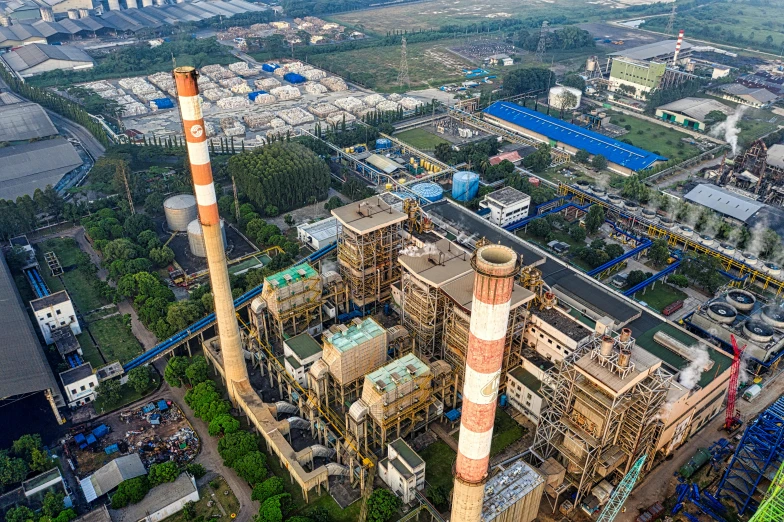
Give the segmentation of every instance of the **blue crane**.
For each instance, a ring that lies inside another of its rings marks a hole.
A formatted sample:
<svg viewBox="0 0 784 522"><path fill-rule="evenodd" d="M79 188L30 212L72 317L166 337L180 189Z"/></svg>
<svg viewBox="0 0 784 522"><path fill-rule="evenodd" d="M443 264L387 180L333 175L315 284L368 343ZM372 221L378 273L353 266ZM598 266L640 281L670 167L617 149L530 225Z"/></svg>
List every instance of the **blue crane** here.
<svg viewBox="0 0 784 522"><path fill-rule="evenodd" d="M638 459L613 492L607 504L599 516L596 522L611 522L615 519L631 492L636 483L647 455L643 455Z"/></svg>

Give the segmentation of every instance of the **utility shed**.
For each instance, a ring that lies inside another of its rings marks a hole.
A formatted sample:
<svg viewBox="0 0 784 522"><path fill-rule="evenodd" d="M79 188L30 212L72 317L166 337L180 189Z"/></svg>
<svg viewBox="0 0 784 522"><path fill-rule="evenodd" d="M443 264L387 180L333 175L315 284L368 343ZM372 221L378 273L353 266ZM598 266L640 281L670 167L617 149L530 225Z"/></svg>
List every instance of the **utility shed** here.
<svg viewBox="0 0 784 522"><path fill-rule="evenodd" d="M0 199L13 200L20 196L28 195L32 196L36 188L44 189L48 185L56 186L65 174L81 166L83 162L74 148L68 141L61 137L51 139L0 148Z"/></svg>
<svg viewBox="0 0 784 522"><path fill-rule="evenodd" d="M485 496L483 504L481 518L482 522L530 522L536 519L545 484L544 478L535 470L526 463L520 460L500 472L488 480L485 486Z"/></svg>
<svg viewBox="0 0 784 522"><path fill-rule="evenodd" d="M40 105L33 103L17 103L9 105L0 105L0 143L5 142L23 141L43 138L56 135L58 132L52 123L49 117Z"/></svg>
<svg viewBox="0 0 784 522"><path fill-rule="evenodd" d="M708 114L715 111L723 114L728 115L734 112L732 108L716 100L703 98L687 97L658 107L656 110L656 116L666 121L702 131L706 130L706 122Z"/></svg>
<svg viewBox="0 0 784 522"><path fill-rule="evenodd" d="M684 196L686 200L709 208L719 213L745 223L749 219L765 205L751 199L746 198L714 185L703 184L699 184Z"/></svg>
<svg viewBox="0 0 784 522"><path fill-rule="evenodd" d="M155 487L146 495L142 501L136 504L132 504L122 510L110 510L112 522L158 522L181 511L187 502L197 502L200 498L195 479L186 473L181 473L174 482L164 483Z"/></svg>
<svg viewBox="0 0 784 522"><path fill-rule="evenodd" d="M101 496L116 488L122 482L146 474L147 472L138 453L130 453L132 454L120 457L110 462L99 469L93 474L81 480L80 485L87 501L91 502Z"/></svg>
<svg viewBox="0 0 784 522"><path fill-rule="evenodd" d="M389 174L401 168L401 165L394 161L384 156L377 154L371 154L366 161L371 165L377 168L383 172Z"/></svg>
<svg viewBox="0 0 784 522"><path fill-rule="evenodd" d="M16 50L5 54L2 58L11 69L22 77L28 77L47 72L58 70L76 70L94 67L94 60L85 52L78 48L70 46L55 46L36 43L30 45L26 45Z"/></svg>

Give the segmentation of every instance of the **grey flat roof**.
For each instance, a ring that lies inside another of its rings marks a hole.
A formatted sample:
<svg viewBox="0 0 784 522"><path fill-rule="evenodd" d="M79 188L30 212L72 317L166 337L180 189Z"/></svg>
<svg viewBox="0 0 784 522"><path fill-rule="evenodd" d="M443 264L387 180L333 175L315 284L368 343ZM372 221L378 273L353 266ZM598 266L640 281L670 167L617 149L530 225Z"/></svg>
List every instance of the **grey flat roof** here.
<svg viewBox="0 0 784 522"><path fill-rule="evenodd" d="M78 48L70 46L54 46L35 43L35 44L26 45L14 51L7 53L4 58L7 63L16 71L22 71L51 59L60 61L81 62L94 63L94 60L85 52Z"/></svg>
<svg viewBox="0 0 784 522"><path fill-rule="evenodd" d="M435 243L426 244L424 249L408 247L402 251L398 258L399 262L411 272L431 285L437 287L469 272L473 272L470 262L470 254L450 241L441 239ZM408 254L401 253L406 251Z"/></svg>
<svg viewBox="0 0 784 522"><path fill-rule="evenodd" d="M716 100L703 98L687 97L658 107L658 109L681 113L692 118L700 121L704 121L709 112L718 111L726 115L732 113L733 109Z"/></svg>
<svg viewBox="0 0 784 522"><path fill-rule="evenodd" d="M323 347L308 333L303 333L290 338L283 342L296 354L300 361L303 361L321 352Z"/></svg>
<svg viewBox="0 0 784 522"><path fill-rule="evenodd" d="M101 504L100 506L96 506L93 510L75 519L73 522L112 522L107 508L105 504Z"/></svg>
<svg viewBox="0 0 784 522"><path fill-rule="evenodd" d="M784 145L780 144L775 144L768 149L767 160L767 164L784 170Z"/></svg>
<svg viewBox="0 0 784 522"><path fill-rule="evenodd" d="M89 481L91 483L97 498L115 488L123 481L143 475L147 473L139 453L132 453L111 461L96 471L95 473L84 479L81 482ZM88 499L88 502L95 499Z"/></svg>
<svg viewBox="0 0 784 522"><path fill-rule="evenodd" d="M81 365L61 373L60 372L60 377L65 387L92 375L93 371L92 367L90 363L85 363Z"/></svg>
<svg viewBox="0 0 784 522"><path fill-rule="evenodd" d="M0 106L0 142L37 139L52 136L58 133L47 114L40 105L33 103L16 103L11 105Z"/></svg>
<svg viewBox="0 0 784 522"><path fill-rule="evenodd" d="M141 502L129 506L120 510L111 510L111 517L114 522L136 522L144 519L149 515L157 512L197 491L195 484L187 473L181 473L174 482L164 483L151 489Z"/></svg>
<svg viewBox="0 0 784 522"><path fill-rule="evenodd" d="M512 187L505 187L487 195L487 198L494 200L504 206L509 206L513 204L524 200L531 197Z"/></svg>
<svg viewBox="0 0 784 522"><path fill-rule="evenodd" d="M684 196L686 200L702 205L722 214L744 222L751 218L754 214L764 206L763 204L747 198L738 195L721 188L714 185L703 184L699 184Z"/></svg>
<svg viewBox="0 0 784 522"><path fill-rule="evenodd" d="M0 308L0 361L0 398L13 396L50 389L59 395L59 389L37 337L4 257L0 255Z"/></svg>
<svg viewBox="0 0 784 522"><path fill-rule="evenodd" d="M30 305L34 311L37 311L69 301L70 299L66 291L62 290L43 297L41 298L30 301Z"/></svg>
<svg viewBox="0 0 784 522"><path fill-rule="evenodd" d="M381 198L377 196L373 196L364 200L347 204L331 211L333 215L340 221L343 226L359 234L367 233L405 220L407 216L401 212L395 210Z"/></svg>
<svg viewBox="0 0 784 522"><path fill-rule="evenodd" d="M631 48L609 54L609 56L621 56L639 60L649 60L653 58L670 54L674 54L676 44L677 40L666 40ZM681 47L681 52L691 49L693 46L684 40Z"/></svg>
<svg viewBox="0 0 784 522"><path fill-rule="evenodd" d="M65 174L82 165L82 161L75 149L68 141L61 137L57 137L52 139L19 145L0 148L0 199L14 200L19 196L33 194L36 188L44 189L48 185L55 186Z"/></svg>

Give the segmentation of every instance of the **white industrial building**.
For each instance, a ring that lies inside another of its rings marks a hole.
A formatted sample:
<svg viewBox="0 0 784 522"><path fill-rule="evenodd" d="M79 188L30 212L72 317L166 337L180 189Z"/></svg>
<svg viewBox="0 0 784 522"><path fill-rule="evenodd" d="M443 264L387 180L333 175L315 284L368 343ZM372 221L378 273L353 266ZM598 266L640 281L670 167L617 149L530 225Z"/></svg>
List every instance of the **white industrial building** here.
<svg viewBox="0 0 784 522"><path fill-rule="evenodd" d="M200 498L195 479L187 473L181 473L174 482L163 483L151 489L141 502L129 506L120 510L111 510L110 515L113 522L158 522L181 511L188 502L197 502Z"/></svg>
<svg viewBox="0 0 784 522"><path fill-rule="evenodd" d="M511 187L505 187L501 189L486 195L479 205L482 209L490 209L490 213L485 216L491 222L502 227L510 223L525 219L528 215L531 199L529 195L523 193L518 190Z"/></svg>
<svg viewBox="0 0 784 522"><path fill-rule="evenodd" d="M30 305L34 313L38 325L47 345L54 342L52 331L63 326L69 325L74 335L79 335L81 330L72 301L65 290L63 290L41 298L30 301Z"/></svg>
<svg viewBox="0 0 784 522"><path fill-rule="evenodd" d="M87 502L91 502L116 488L122 482L140 476L145 475L147 471L138 453L131 453L111 461L103 466L90 476L81 479L80 486Z"/></svg>
<svg viewBox="0 0 784 522"><path fill-rule="evenodd" d="M3 61L19 76L24 78L47 72L58 70L77 70L90 68L94 67L94 60L85 52L77 47L69 46L56 46L34 43L9 52L2 56Z"/></svg>
<svg viewBox="0 0 784 522"><path fill-rule="evenodd" d="M60 378L66 393L67 402L69 407L74 408L90 402L94 402L96 395L96 389L98 386L98 379L90 363L86 363L61 373Z"/></svg>
<svg viewBox="0 0 784 522"><path fill-rule="evenodd" d="M284 340L284 363L286 372L302 386L307 388L307 375L310 368L315 362L321 359L323 352L322 348L316 340L308 333L303 333Z"/></svg>
<svg viewBox="0 0 784 522"><path fill-rule="evenodd" d="M339 224L337 218L330 217L313 223L298 225L297 230L298 239L304 244L316 250L324 247L336 242L339 231Z"/></svg>
<svg viewBox="0 0 784 522"><path fill-rule="evenodd" d="M401 437L388 444L387 457L379 462L378 470L380 478L389 486L391 490L407 504L415 499L416 491L424 488L425 480L425 462Z"/></svg>
<svg viewBox="0 0 784 522"><path fill-rule="evenodd" d="M513 408L519 411L529 420L534 424L538 424L541 411L543 396L541 390L542 381L545 373L537 369L539 374L538 376L530 371L524 366L519 366L509 371L507 376L508 380L506 393L510 404Z"/></svg>

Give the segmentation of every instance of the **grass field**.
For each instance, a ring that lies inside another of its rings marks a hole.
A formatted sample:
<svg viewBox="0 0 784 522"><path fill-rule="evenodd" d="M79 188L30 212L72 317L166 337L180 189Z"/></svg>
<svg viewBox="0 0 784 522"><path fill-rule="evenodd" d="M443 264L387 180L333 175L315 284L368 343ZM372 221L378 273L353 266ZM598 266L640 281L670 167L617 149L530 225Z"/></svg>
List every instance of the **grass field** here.
<svg viewBox="0 0 784 522"><path fill-rule="evenodd" d="M391 92L408 90L397 85L397 77L399 72L401 51L400 47L390 46L331 53L312 56L309 61L314 65L344 76L348 80L353 81L382 92ZM435 87L463 78L462 68L472 64L450 52L448 48L457 44L459 40L444 40L409 44L407 48L408 66L412 89Z"/></svg>
<svg viewBox="0 0 784 522"><path fill-rule="evenodd" d="M651 308L661 312L667 306L678 300L682 300L686 298L687 294L679 289L665 283L657 282L654 288L647 287L644 291L637 292L634 296L638 301L643 301Z"/></svg>
<svg viewBox="0 0 784 522"><path fill-rule="evenodd" d="M689 135L667 127L635 117L610 111L611 117L611 123L624 127L631 127L630 131L618 139L627 140L633 145L642 149L662 155L670 159L684 160L697 155L700 151L697 147L680 141L683 138L690 138Z"/></svg>
<svg viewBox="0 0 784 522"><path fill-rule="evenodd" d="M452 467L456 459L456 454L454 450L441 439L421 451L420 455L426 463L425 472L425 477L429 487L445 486L447 490L451 488L453 480L452 473Z"/></svg>
<svg viewBox="0 0 784 522"><path fill-rule="evenodd" d="M96 413L100 415L120 409L143 398L158 387L161 378L155 373L153 376L153 381L148 389L141 393L137 392L127 384L122 385L120 389L121 391L120 399L113 403L109 403L98 396L94 402L94 406Z"/></svg>
<svg viewBox="0 0 784 522"><path fill-rule="evenodd" d="M195 503L195 517L210 520L214 518L224 518L224 512L226 517L232 518L231 515L238 513L240 507L239 502L234 493L223 478L219 477L211 481L211 483L217 481L218 489L213 489L209 484L199 488L200 500ZM183 511L181 511L164 519L167 522L186 522L189 520ZM212 506L208 506L209 501L213 501ZM229 495L223 494L228 490Z"/></svg>
<svg viewBox="0 0 784 522"><path fill-rule="evenodd" d="M128 327L124 324L123 317L119 315L115 315L89 324L89 328L108 362L119 361L124 364L143 352L143 348Z"/></svg>
<svg viewBox="0 0 784 522"><path fill-rule="evenodd" d="M395 135L396 138L416 148L423 150L433 150L438 145L442 143L448 143L447 141L435 134L423 128L414 128L416 129L407 130Z"/></svg>
<svg viewBox="0 0 784 522"><path fill-rule="evenodd" d="M80 313L84 313L109 303L96 291L92 283L93 276L88 275L76 268L80 250L77 243L71 239L61 239L57 238L45 241L37 245L38 255L38 260L41 266L41 273L51 291L55 292L65 288ZM59 279L51 276L44 258L44 252L54 251L65 271Z"/></svg>

